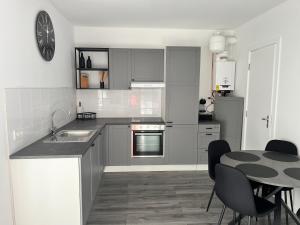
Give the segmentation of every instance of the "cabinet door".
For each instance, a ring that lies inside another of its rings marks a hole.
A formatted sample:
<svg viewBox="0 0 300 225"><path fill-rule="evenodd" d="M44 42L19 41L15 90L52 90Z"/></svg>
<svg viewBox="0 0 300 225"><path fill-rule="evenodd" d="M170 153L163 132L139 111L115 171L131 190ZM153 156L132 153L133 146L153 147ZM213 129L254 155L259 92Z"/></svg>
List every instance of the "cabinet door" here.
<svg viewBox="0 0 300 225"><path fill-rule="evenodd" d="M87 153L82 157L81 162L81 175L82 195L82 210L83 224L86 224L89 214L92 204L92 186L91 188L92 180L92 176L91 169L92 171L91 162L91 155L92 149L89 149Z"/></svg>
<svg viewBox="0 0 300 225"><path fill-rule="evenodd" d="M199 85L200 71L200 48L196 47L167 47L166 54L166 84L189 85Z"/></svg>
<svg viewBox="0 0 300 225"><path fill-rule="evenodd" d="M207 148L202 148L204 149L199 149L198 152L198 164L208 164L208 152Z"/></svg>
<svg viewBox="0 0 300 225"><path fill-rule="evenodd" d="M100 167L99 160L100 156L98 140L99 136L92 145L91 148L91 161L92 169L91 167L92 175L92 202L95 197L97 192L100 180Z"/></svg>
<svg viewBox="0 0 300 225"><path fill-rule="evenodd" d="M179 86L167 85L166 90L166 121L175 124L198 124L198 101L199 91L198 86Z"/></svg>
<svg viewBox="0 0 300 225"><path fill-rule="evenodd" d="M208 133L210 132L205 133L201 132L201 134L199 131L198 136L198 148L201 149L206 149L207 151L209 143L213 141L221 139L220 138L220 133Z"/></svg>
<svg viewBox="0 0 300 225"><path fill-rule="evenodd" d="M129 140L130 136L130 130L128 125L112 125L110 126L109 127L109 132L108 136L109 140L109 145L108 155L109 165L113 166L117 166L128 165L130 152L130 144Z"/></svg>
<svg viewBox="0 0 300 225"><path fill-rule="evenodd" d="M132 81L140 82L155 81L160 82L164 81L164 50L160 49L133 49L132 52Z"/></svg>
<svg viewBox="0 0 300 225"><path fill-rule="evenodd" d="M110 89L121 90L125 89L129 89L131 80L131 50L129 49L110 49L109 52L109 73L110 85Z"/></svg>
<svg viewBox="0 0 300 225"><path fill-rule="evenodd" d="M166 146L168 158L168 163L173 165L180 164L197 164L197 125L174 125L172 126L167 126L166 133Z"/></svg>
<svg viewBox="0 0 300 225"><path fill-rule="evenodd" d="M221 125L221 139L226 140L230 146L232 151L241 151L242 130L243 124L243 120L244 102L243 98L237 97L216 97L214 107L215 119L219 121Z"/></svg>

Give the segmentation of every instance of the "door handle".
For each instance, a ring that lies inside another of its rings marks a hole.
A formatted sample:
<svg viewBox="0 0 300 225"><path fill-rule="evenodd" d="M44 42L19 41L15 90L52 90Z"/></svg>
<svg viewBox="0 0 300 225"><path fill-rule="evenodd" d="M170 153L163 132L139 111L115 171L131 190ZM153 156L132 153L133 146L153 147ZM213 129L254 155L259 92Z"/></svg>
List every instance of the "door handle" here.
<svg viewBox="0 0 300 225"><path fill-rule="evenodd" d="M267 122L266 127L267 128L269 128L269 121L270 119L269 114L266 118L262 118L262 120Z"/></svg>

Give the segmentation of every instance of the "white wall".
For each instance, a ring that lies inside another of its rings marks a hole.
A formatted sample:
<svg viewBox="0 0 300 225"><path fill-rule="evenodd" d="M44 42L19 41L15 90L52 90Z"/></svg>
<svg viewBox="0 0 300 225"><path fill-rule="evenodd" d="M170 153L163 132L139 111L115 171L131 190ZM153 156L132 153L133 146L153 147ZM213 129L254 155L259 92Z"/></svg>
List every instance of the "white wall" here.
<svg viewBox="0 0 300 225"><path fill-rule="evenodd" d="M13 222L11 206L11 192L9 174L8 146L7 141L6 124L2 121L6 121L5 108L5 88L24 87L73 87L74 82L73 75L73 28L70 23L61 16L48 0L10 0L2 3L0 10L0 24L1 30L0 41L1 45L0 64L1 68L0 79L0 122L0 160L0 224L7 225L11 225ZM52 62L46 62L42 60L36 47L35 34L35 17L40 9L48 11L54 23L56 39L56 52Z"/></svg>
<svg viewBox="0 0 300 225"><path fill-rule="evenodd" d="M210 96L211 78L210 79L211 71L211 55L208 48L208 41L213 31L209 30L196 30L174 29L154 29L132 28L119 28L85 27L78 27L80 26L74 28L74 37L76 46L106 47L123 48L163 48L167 46L201 46L201 52L200 90L199 97L206 97Z"/></svg>
<svg viewBox="0 0 300 225"><path fill-rule="evenodd" d="M300 112L299 97L300 71L300 59L299 55L300 49L300 22L299 18L300 6L299 0L288 0L288 1L247 23L237 29L238 42L236 50L236 55L238 60L237 67L237 73L236 94L240 96L245 96L246 94L248 54L250 48L255 45L276 39L280 37L282 38L282 42L280 58L279 85L278 107L277 111L276 138L280 138L292 141L300 148L300 133L298 128L300 124L299 110ZM300 207L299 200L298 202L298 207ZM300 194L297 199L300 200Z"/></svg>

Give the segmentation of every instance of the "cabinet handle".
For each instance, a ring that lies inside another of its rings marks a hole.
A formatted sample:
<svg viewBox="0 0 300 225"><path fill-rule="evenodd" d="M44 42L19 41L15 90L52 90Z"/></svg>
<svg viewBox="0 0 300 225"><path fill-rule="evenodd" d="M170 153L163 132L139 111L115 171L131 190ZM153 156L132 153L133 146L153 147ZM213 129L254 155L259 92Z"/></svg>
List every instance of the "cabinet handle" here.
<svg viewBox="0 0 300 225"><path fill-rule="evenodd" d="M133 78L130 80L135 81L135 79Z"/></svg>
<svg viewBox="0 0 300 225"><path fill-rule="evenodd" d="M206 130L210 130L214 128L206 128Z"/></svg>
<svg viewBox="0 0 300 225"><path fill-rule="evenodd" d="M170 121L165 122L167 123L171 123L172 124L174 122Z"/></svg>
<svg viewBox="0 0 300 225"><path fill-rule="evenodd" d="M95 143L94 143L90 146L93 147L95 146Z"/></svg>
<svg viewBox="0 0 300 225"><path fill-rule="evenodd" d="M174 126L168 125L165 127L172 127Z"/></svg>
<svg viewBox="0 0 300 225"><path fill-rule="evenodd" d="M206 136L211 136L213 134L206 134Z"/></svg>
<svg viewBox="0 0 300 225"><path fill-rule="evenodd" d="M204 150L207 152L208 152L208 150Z"/></svg>

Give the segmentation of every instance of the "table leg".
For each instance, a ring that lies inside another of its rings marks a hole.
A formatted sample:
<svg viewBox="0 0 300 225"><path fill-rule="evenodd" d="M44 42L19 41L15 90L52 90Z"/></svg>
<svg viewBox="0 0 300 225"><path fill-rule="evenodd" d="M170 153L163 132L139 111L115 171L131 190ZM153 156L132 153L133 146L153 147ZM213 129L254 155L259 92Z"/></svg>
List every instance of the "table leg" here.
<svg viewBox="0 0 300 225"><path fill-rule="evenodd" d="M275 202L276 208L274 212L274 225L280 225L281 223L281 191L280 191L276 193L275 196Z"/></svg>

